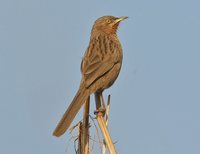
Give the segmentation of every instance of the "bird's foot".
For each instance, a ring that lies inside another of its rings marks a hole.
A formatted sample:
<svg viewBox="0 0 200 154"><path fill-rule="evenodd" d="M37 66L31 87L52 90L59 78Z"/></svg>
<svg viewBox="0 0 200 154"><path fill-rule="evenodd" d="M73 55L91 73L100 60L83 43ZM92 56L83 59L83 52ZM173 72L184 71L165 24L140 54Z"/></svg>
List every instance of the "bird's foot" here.
<svg viewBox="0 0 200 154"><path fill-rule="evenodd" d="M104 116L106 112L106 109L101 107L101 108L98 109L94 111L95 116L96 115L99 115Z"/></svg>

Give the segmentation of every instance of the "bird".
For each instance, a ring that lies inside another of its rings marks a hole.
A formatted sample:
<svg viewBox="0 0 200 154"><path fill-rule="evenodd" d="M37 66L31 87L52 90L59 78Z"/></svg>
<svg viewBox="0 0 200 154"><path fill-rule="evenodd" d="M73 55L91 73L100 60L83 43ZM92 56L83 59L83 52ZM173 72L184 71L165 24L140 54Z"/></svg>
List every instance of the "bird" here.
<svg viewBox="0 0 200 154"><path fill-rule="evenodd" d="M117 35L117 30L120 22L128 18L127 16L117 17L112 16L103 16L99 18L95 21L91 31L91 34L89 44L86 50L81 63L81 69L82 77L79 88L75 96L53 132L53 136L59 137L65 133L71 124L76 115L88 97L94 93L96 97L106 89L113 85L118 76L121 69L123 56L122 47Z"/></svg>

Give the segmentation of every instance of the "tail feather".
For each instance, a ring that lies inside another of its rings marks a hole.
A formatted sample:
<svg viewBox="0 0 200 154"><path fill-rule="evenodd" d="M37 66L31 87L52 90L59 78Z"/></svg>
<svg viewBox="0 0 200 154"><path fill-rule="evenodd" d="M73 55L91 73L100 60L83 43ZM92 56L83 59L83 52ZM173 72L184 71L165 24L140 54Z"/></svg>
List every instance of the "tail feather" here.
<svg viewBox="0 0 200 154"><path fill-rule="evenodd" d="M64 114L62 118L55 129L53 133L54 136L58 137L65 133L66 131L69 127L73 120L83 104L84 104L85 101L89 95L89 94L88 90L84 89L79 89L76 95L68 108Z"/></svg>

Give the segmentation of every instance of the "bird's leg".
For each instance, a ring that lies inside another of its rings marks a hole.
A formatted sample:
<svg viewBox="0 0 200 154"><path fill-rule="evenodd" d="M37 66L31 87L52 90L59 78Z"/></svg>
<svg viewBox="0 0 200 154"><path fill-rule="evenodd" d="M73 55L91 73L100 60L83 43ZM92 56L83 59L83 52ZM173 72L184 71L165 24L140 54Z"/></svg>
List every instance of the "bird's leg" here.
<svg viewBox="0 0 200 154"><path fill-rule="evenodd" d="M106 106L104 100L102 92L101 91L100 96L102 104L102 108L105 110L106 110Z"/></svg>
<svg viewBox="0 0 200 154"><path fill-rule="evenodd" d="M96 92L95 95L96 109L94 112L94 114L98 114L100 111L104 116L105 112L105 108L106 110L104 100L103 101L102 97L103 99L102 92ZM103 107L102 105L103 102Z"/></svg>

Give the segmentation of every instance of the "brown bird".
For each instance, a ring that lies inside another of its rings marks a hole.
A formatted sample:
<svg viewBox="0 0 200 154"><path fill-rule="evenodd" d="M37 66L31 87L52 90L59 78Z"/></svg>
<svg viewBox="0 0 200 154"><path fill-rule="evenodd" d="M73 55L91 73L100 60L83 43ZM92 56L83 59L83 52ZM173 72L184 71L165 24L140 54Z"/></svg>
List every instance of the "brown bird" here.
<svg viewBox="0 0 200 154"><path fill-rule="evenodd" d="M121 68L123 55L122 52L122 48L119 40L117 36L117 29L121 21L128 17L122 17L118 18L113 16L103 16L96 20L94 24L92 29L91 34L89 45L86 51L81 64L82 79L80 83L80 87L70 105L55 129L53 135L58 137L65 133L69 127L76 115L87 98L93 93L97 95L102 93L104 89L109 88L114 82L118 76Z"/></svg>

